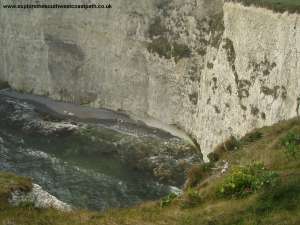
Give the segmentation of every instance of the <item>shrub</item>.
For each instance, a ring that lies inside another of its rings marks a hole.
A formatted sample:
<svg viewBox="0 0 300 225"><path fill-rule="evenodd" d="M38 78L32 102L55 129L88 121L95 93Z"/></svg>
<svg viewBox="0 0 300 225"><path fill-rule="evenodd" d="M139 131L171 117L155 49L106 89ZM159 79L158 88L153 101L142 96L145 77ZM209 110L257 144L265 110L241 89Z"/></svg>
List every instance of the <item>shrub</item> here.
<svg viewBox="0 0 300 225"><path fill-rule="evenodd" d="M211 171L212 164L210 163L205 163L201 165L195 165L189 170L188 175L187 183L185 184L185 188L189 188L194 187L198 184L200 183L200 181L209 176Z"/></svg>
<svg viewBox="0 0 300 225"><path fill-rule="evenodd" d="M246 136L242 138L241 141L244 144L254 142L262 138L263 136L263 134L261 132L257 131L250 133L246 135L244 135Z"/></svg>
<svg viewBox="0 0 300 225"><path fill-rule="evenodd" d="M263 192L262 193L259 197L257 203L253 207L256 214L263 214L268 213L274 210L286 210L290 211L294 210L298 208L300 203L300 179L296 177L289 180L281 183Z"/></svg>
<svg viewBox="0 0 300 225"><path fill-rule="evenodd" d="M296 158L298 153L299 153L300 135L295 133L289 132L286 136L281 139L281 144L284 148L284 151L288 157L291 157Z"/></svg>
<svg viewBox="0 0 300 225"><path fill-rule="evenodd" d="M163 208L169 206L173 201L175 199L178 197L177 194L173 193L171 193L165 197L161 199L160 204L161 207Z"/></svg>
<svg viewBox="0 0 300 225"><path fill-rule="evenodd" d="M189 208L194 207L200 203L202 199L199 192L194 188L188 188L188 189L185 193L181 202L181 208Z"/></svg>
<svg viewBox="0 0 300 225"><path fill-rule="evenodd" d="M245 166L241 166L233 168L231 172L225 179L223 183L219 187L217 192L219 196L224 197L241 197L246 196L259 190L266 186L275 184L278 176L275 172L269 171L265 168L263 164L259 163L255 163Z"/></svg>
<svg viewBox="0 0 300 225"><path fill-rule="evenodd" d="M233 136L231 136L231 137L221 144L216 147L214 151L216 153L220 155L224 152L229 151L237 150L241 147L241 143L238 139Z"/></svg>
<svg viewBox="0 0 300 225"><path fill-rule="evenodd" d="M219 161L220 157L220 155L219 154L215 152L212 152L207 155L207 156L210 161L211 162L215 162Z"/></svg>
<svg viewBox="0 0 300 225"><path fill-rule="evenodd" d="M227 151L231 151L240 149L241 147L241 141L236 138L237 137L231 136L229 140L227 140L224 144L224 146Z"/></svg>
<svg viewBox="0 0 300 225"><path fill-rule="evenodd" d="M232 151L241 149L243 145L254 142L262 138L263 136L263 134L261 132L257 131L255 132L253 132L246 135L243 138L239 139L235 138L237 137L232 136L223 143L219 145L215 148L213 153L211 153L208 155L209 159L213 162L218 161L220 157L224 152L228 151Z"/></svg>
<svg viewBox="0 0 300 225"><path fill-rule="evenodd" d="M243 143L241 140L239 140L233 136L231 136L231 137L222 143L215 147L213 152L209 153L208 156L207 156L210 161L211 162L215 162L219 161L219 160L224 153L227 152L237 150L241 148Z"/></svg>

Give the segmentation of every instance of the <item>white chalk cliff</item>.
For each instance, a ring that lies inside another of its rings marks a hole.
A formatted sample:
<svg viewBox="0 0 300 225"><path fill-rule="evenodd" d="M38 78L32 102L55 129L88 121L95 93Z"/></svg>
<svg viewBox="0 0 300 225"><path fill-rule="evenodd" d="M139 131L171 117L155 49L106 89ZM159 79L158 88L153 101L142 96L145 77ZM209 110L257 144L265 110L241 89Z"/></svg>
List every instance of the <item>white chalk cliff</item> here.
<svg viewBox="0 0 300 225"><path fill-rule="evenodd" d="M276 13L266 9L244 6L234 3L224 3L220 0L111 0L112 9L81 10L77 9L37 9L33 10L15 9L0 9L0 80L7 81L15 89L40 95L45 95L55 99L117 110L122 110L140 117L151 117L168 124L175 124L195 138L199 144L204 154L211 152L215 146L232 135L237 136L243 135L254 128L270 125L278 121L297 116L300 96L300 18L300 14ZM81 0L77 2L98 2ZM73 1L56 1L51 2L75 2ZM23 0L18 2L36 2Z"/></svg>

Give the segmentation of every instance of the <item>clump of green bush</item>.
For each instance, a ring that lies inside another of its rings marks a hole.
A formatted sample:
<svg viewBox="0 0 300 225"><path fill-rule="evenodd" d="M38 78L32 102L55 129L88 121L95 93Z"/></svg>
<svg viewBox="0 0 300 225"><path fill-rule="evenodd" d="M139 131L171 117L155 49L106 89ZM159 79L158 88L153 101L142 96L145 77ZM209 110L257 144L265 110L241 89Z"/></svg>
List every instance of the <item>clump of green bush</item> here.
<svg viewBox="0 0 300 225"><path fill-rule="evenodd" d="M261 214L263 215L269 213L274 210L286 210L290 211L295 210L299 207L300 199L300 181L299 177L295 176L290 179L275 186L263 192L262 193L259 197L257 203L251 207L251 211L253 211L257 214Z"/></svg>
<svg viewBox="0 0 300 225"><path fill-rule="evenodd" d="M235 167L231 170L230 174L226 177L224 181L219 187L216 193L221 197L243 197L255 192L269 185L273 186L277 182L278 178L278 174L272 171L267 170L262 163L255 163L245 166L241 166Z"/></svg>
<svg viewBox="0 0 300 225"><path fill-rule="evenodd" d="M245 144L254 142L262 138L263 136L263 134L261 132L257 131L253 132L252 132L246 135L245 136L245 137L241 139L242 144Z"/></svg>
<svg viewBox="0 0 300 225"><path fill-rule="evenodd" d="M169 206L178 196L178 195L174 193L171 193L165 197L161 199L160 204L161 208L163 208Z"/></svg>
<svg viewBox="0 0 300 225"><path fill-rule="evenodd" d="M215 147L214 151L208 154L208 156L207 156L210 161L211 162L215 162L219 161L219 160L224 153L227 152L237 150L241 148L242 146L242 141L233 136L230 137L230 138L226 140L221 144Z"/></svg>
<svg viewBox="0 0 300 225"><path fill-rule="evenodd" d="M300 135L298 134L292 133L294 132L289 132L286 136L281 139L281 144L284 148L284 150L287 156L289 157L296 158L298 155L300 150L299 146L300 142Z"/></svg>
<svg viewBox="0 0 300 225"><path fill-rule="evenodd" d="M189 170L188 175L187 181L185 185L185 187L186 189L194 187L211 174L211 169L213 165L212 163L206 163L199 165L195 165Z"/></svg>
<svg viewBox="0 0 300 225"><path fill-rule="evenodd" d="M194 188L188 188L184 195L182 196L182 200L180 205L183 209L187 208L191 208L196 206L201 203L202 199L200 194L198 190Z"/></svg>
<svg viewBox="0 0 300 225"><path fill-rule="evenodd" d="M217 154L222 154L223 152L237 150L241 147L241 142L236 137L232 136L230 138L225 141L221 144L217 146L214 150L214 152L219 153Z"/></svg>
<svg viewBox="0 0 300 225"><path fill-rule="evenodd" d="M243 146L253 142L257 141L263 137L263 135L261 132L257 131L254 132L252 132L245 135L246 136L238 140L236 137L232 136L224 142L216 147L213 152L209 153L208 156L210 162L218 162L224 152L232 151L241 149Z"/></svg>
<svg viewBox="0 0 300 225"><path fill-rule="evenodd" d="M210 162L215 162L219 161L221 156L216 152L212 152L207 155L207 156Z"/></svg>

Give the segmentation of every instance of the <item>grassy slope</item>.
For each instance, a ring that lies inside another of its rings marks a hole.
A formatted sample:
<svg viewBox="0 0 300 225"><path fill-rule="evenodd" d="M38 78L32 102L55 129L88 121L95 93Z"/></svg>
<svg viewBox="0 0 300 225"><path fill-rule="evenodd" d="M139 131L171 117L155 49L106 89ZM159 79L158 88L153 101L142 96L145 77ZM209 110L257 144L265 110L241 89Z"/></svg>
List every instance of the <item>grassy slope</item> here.
<svg viewBox="0 0 300 225"><path fill-rule="evenodd" d="M225 1L240 2L247 6L252 5L256 5L256 6L268 8L278 12L282 12L287 11L291 13L298 12L296 13L300 13L300 1L298 0L227 0Z"/></svg>
<svg viewBox="0 0 300 225"><path fill-rule="evenodd" d="M297 159L287 158L280 143L280 139L290 131L300 134L300 121L295 119L257 130L262 133L263 137L257 140L245 144L238 150L223 153L220 160L229 160L230 166L237 165L245 165L255 161L263 162L268 169L276 171L280 174L280 184L268 190L263 190L242 199L221 199L215 194L218 186L224 178L223 176L212 176L207 183L198 185L198 191L202 199L201 203L192 208L184 209L180 207L182 200L180 199L175 200L169 207L161 208L157 202L150 202L131 209L112 210L103 214L81 211L77 211L70 213L62 213L51 209L45 210L41 210L25 207L21 208L8 208L0 212L0 224L26 224L30 225L41 224L100 224L115 225L113 224L144 225L153 224L157 225L161 224L196 225L284 225L296 225L300 224L300 155ZM3 185L3 179L0 178L0 185Z"/></svg>
<svg viewBox="0 0 300 225"><path fill-rule="evenodd" d="M21 190L26 192L31 190L32 186L31 179L22 177L19 177L11 173L0 173L0 210L7 207L7 198L9 197L9 193L12 191L17 190Z"/></svg>

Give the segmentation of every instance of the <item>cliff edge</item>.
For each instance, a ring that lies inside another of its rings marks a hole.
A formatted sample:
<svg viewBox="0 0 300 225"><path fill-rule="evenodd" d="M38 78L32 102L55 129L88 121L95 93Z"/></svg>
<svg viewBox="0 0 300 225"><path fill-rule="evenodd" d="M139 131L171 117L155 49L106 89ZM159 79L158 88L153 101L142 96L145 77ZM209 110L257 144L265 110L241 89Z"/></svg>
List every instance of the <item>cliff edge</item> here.
<svg viewBox="0 0 300 225"><path fill-rule="evenodd" d="M277 13L267 9L246 6L220 0L144 0L111 0L112 8L89 10L74 9L31 10L2 8L4 3L0 2L0 80L6 81L15 89L60 100L124 111L137 116L155 118L167 124L174 124L184 130L196 139L205 155L212 151L215 146L233 135L239 137L253 129L297 116L299 112L300 96L298 89L300 83L298 58L300 49L300 37L299 14Z"/></svg>

